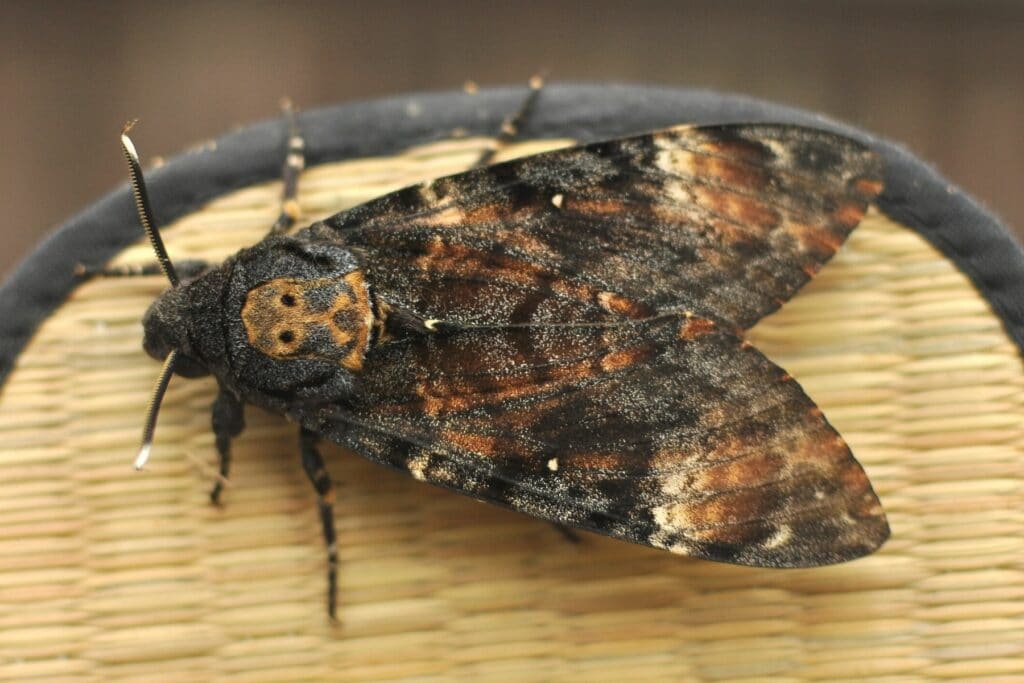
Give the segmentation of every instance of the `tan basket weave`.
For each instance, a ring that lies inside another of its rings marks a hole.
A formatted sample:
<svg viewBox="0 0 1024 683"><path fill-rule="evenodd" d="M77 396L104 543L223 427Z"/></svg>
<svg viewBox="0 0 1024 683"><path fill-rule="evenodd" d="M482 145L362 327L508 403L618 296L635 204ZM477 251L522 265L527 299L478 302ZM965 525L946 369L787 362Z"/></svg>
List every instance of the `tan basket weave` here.
<svg viewBox="0 0 1024 683"><path fill-rule="evenodd" d="M339 489L341 625L331 626L324 613L324 555L311 489L299 465L294 424L250 408L248 429L237 442L233 478L221 510L206 501L214 455L209 414L214 382L173 380L160 418L153 458L145 474L131 470L144 408L159 367L140 350L142 311L166 285L162 277L96 280L83 285L43 326L23 354L0 399L0 681L650 681L1024 680L1024 377L1020 357L985 302L958 271L916 234L873 212L811 286L753 331L752 340L799 380L853 447L888 511L894 536L879 553L856 562L824 569L772 571L701 562L592 535L572 546L546 524L433 488L329 446L324 450ZM430 145L398 156L313 167L302 176L300 202L310 220L405 184L467 167L485 141L470 139ZM165 233L172 257L220 258L260 238L276 215L280 185L273 183L238 191L169 226ZM151 261L150 248L141 242L117 260ZM540 150L523 145L504 156Z"/></svg>

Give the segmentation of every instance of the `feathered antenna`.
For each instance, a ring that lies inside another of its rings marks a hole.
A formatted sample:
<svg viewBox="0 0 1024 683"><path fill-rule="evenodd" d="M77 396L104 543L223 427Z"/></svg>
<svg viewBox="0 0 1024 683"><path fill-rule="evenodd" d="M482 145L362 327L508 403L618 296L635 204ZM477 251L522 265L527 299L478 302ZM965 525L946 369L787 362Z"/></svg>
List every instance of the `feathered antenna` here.
<svg viewBox="0 0 1024 683"><path fill-rule="evenodd" d="M155 251L161 268L171 283L172 287L178 287L179 279L167 253L153 217L137 151L128 133L138 120L134 119L125 124L122 130L121 139L122 150L129 166L130 184L140 222L150 241Z"/></svg>
<svg viewBox="0 0 1024 683"><path fill-rule="evenodd" d="M121 135L121 146L129 168L130 184L140 222L154 249L160 266L173 287L179 286L179 278L168 255L153 217L137 151L128 133L138 120L131 120L124 125ZM178 354L178 350L171 350L165 360L147 410L141 445L134 463L135 469L142 469L147 462L151 449L159 408L174 370Z"/></svg>
<svg viewBox="0 0 1024 683"><path fill-rule="evenodd" d="M147 410L143 433L142 442L133 465L138 470L142 469L148 460L151 449L159 408L168 385L176 363L178 351L173 349L167 356L155 387Z"/></svg>

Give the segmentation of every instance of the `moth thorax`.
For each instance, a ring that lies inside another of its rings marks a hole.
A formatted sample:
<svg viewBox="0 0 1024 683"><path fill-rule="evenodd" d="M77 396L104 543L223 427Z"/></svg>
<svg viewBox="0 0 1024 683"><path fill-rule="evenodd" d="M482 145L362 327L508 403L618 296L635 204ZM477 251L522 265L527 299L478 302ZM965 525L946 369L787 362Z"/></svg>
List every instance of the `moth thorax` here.
<svg viewBox="0 0 1024 683"><path fill-rule="evenodd" d="M311 358L333 361L354 372L361 370L375 318L369 291L362 272L357 270L343 276L308 279L278 278L261 284L249 290L241 312L242 321L250 344L265 355L280 360Z"/></svg>

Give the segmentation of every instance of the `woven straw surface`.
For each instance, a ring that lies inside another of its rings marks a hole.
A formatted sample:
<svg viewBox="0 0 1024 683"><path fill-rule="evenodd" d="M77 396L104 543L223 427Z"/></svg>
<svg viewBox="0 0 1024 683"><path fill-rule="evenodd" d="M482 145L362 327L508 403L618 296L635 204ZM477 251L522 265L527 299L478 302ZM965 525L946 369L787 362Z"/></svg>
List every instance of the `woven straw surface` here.
<svg viewBox="0 0 1024 683"><path fill-rule="evenodd" d="M144 474L131 470L145 404L159 368L140 349L140 315L166 283L159 277L97 280L83 284L34 337L0 398L0 681L261 681L324 680L507 681L738 680L822 681L1021 680L1024 675L1024 391L1021 360L988 307L960 273L913 232L873 213L814 282L750 334L756 343L797 378L845 436L870 475L890 517L894 536L878 554L846 565L812 570L761 570L694 561L592 535L572 546L547 524L427 486L327 445L324 450L339 489L341 624L331 625L324 614L324 557L312 492L299 466L294 424L250 408L248 429L237 442L233 480L220 510L207 502L214 451L208 411L215 389L211 380L172 380L158 428L153 460ZM438 143L394 157L310 168L302 177L300 201L309 219L411 182L464 168L476 157L481 139ZM276 217L279 183L237 191L165 231L172 257L220 258L258 239ZM119 261L150 261L150 250L142 244L123 253Z"/></svg>

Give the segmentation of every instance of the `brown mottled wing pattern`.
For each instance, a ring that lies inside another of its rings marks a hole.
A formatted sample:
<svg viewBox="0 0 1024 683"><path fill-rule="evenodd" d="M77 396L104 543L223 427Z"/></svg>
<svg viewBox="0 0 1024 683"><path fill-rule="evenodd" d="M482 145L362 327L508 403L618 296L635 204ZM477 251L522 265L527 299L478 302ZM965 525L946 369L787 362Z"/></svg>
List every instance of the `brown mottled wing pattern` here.
<svg viewBox="0 0 1024 683"><path fill-rule="evenodd" d="M534 323L645 317L660 309L685 308L745 330L791 297L838 249L881 187L879 158L856 142L824 131L784 125L750 125L668 129L654 134L540 154L406 188L312 226L316 235L366 250L369 280L399 303L430 317L476 323Z"/></svg>
<svg viewBox="0 0 1024 683"><path fill-rule="evenodd" d="M331 438L379 462L409 471L416 477L542 518L697 557L760 566L812 566L851 559L875 549L888 534L885 518L866 476L843 441L793 379L748 344L704 319L671 314L645 320L606 324L469 329L421 343L382 347L367 361L366 391L355 406L331 407L305 417Z"/></svg>
<svg viewBox="0 0 1024 683"><path fill-rule="evenodd" d="M355 402L297 410L303 423L379 462L407 470L415 477L533 515L697 557L762 566L812 566L850 559L874 550L889 534L880 505L851 451L796 382L737 335L792 296L834 254L881 188L879 160L856 142L824 132L790 126L755 125L686 128L537 155L406 188L312 226L305 232L364 252L367 278L379 296L420 316L447 321L444 334L409 338L375 347L365 361Z"/></svg>

